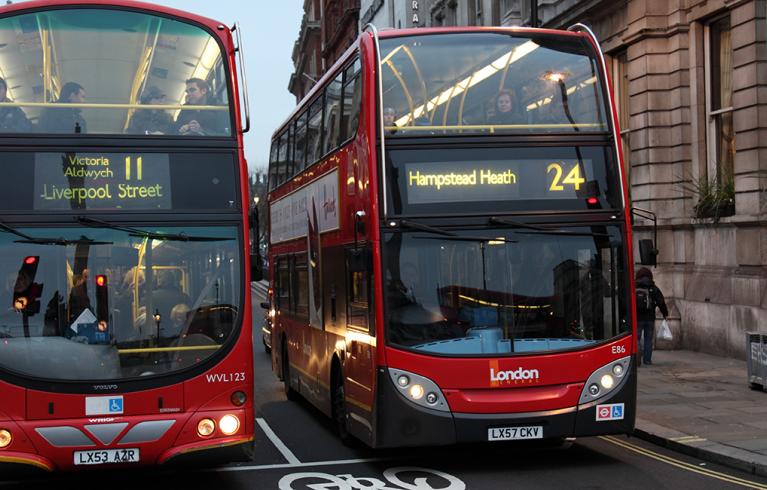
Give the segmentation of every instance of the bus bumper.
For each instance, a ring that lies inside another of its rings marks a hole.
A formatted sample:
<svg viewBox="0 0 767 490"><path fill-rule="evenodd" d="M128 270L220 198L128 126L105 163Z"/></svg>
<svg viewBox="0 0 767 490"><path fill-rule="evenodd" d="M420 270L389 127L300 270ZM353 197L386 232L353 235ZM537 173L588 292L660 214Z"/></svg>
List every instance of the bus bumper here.
<svg viewBox="0 0 767 490"><path fill-rule="evenodd" d="M632 361L630 373L611 395L592 403L559 409L537 412L488 414L443 412L423 408L407 400L395 388L386 370L379 370L378 381L377 426L374 447L391 447L437 445L446 445L460 443L488 442L491 429L519 427L541 427L543 439L558 439L587 436L630 433L634 430L636 399L636 368ZM607 405L611 411L608 416L598 416L598 408L603 415Z"/></svg>

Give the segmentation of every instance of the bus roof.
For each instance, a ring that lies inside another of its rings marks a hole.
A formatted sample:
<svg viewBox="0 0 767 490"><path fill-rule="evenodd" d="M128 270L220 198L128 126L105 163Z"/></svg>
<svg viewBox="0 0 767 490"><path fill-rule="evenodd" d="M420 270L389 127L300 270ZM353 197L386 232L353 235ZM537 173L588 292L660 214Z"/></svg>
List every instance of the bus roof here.
<svg viewBox="0 0 767 490"><path fill-rule="evenodd" d="M486 33L491 32L524 35L538 34L564 36L569 37L590 39L586 33L579 31L569 31L553 29L524 27L476 26L471 27L459 26L457 27L415 28L398 29L388 28L378 31L379 39L386 39L422 35L466 33ZM297 113L303 110L330 78L335 76L339 67L347 62L361 39L365 36L372 37L372 33L368 31L363 31L355 42L349 47L312 87L308 93L298 102L294 108L272 134L270 142L276 138L283 132L285 127Z"/></svg>
<svg viewBox="0 0 767 490"><path fill-rule="evenodd" d="M151 11L185 19L204 25L215 31L219 25L227 25L218 21L181 10L155 4L130 0L114 0L110 1L96 0L79 0L75 1L47 0L34 0L26 2L0 6L0 16L19 12L37 10L49 8L84 7L112 7L144 10Z"/></svg>

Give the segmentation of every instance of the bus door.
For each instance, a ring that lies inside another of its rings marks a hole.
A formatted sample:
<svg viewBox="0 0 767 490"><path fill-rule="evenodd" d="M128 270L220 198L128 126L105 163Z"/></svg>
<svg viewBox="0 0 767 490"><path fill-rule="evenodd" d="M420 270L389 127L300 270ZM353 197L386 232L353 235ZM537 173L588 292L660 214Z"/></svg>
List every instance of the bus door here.
<svg viewBox="0 0 767 490"><path fill-rule="evenodd" d="M370 420L373 402L375 335L374 316L371 311L372 255L369 246L346 250L347 289L347 332L346 351L347 361L344 367L346 382L345 390L349 409L352 414L358 412L357 422L362 422L358 417ZM373 430L371 425L368 429Z"/></svg>

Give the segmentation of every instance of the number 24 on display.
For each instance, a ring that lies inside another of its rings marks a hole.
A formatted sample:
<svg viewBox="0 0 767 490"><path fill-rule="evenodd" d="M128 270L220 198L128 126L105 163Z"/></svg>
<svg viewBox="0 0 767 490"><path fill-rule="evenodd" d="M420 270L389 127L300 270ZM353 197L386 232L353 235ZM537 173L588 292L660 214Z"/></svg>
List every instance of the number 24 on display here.
<svg viewBox="0 0 767 490"><path fill-rule="evenodd" d="M572 185L575 190L580 190L580 186L585 183L585 179L581 176L580 165L576 164L566 175L563 179L565 172L561 163L556 162L548 165L547 170L547 174L554 173L552 181L549 188L550 191L558 192L566 190L563 184Z"/></svg>

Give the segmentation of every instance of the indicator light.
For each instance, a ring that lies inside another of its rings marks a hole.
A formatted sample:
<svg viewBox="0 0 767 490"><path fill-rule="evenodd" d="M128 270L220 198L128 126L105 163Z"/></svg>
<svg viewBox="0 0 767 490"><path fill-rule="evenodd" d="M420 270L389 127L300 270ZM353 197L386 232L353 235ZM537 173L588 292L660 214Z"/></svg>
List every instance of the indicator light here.
<svg viewBox="0 0 767 490"><path fill-rule="evenodd" d="M37 261L37 257L35 256L29 256L24 259L24 263L28 265L32 265L33 264Z"/></svg>
<svg viewBox="0 0 767 490"><path fill-rule="evenodd" d="M595 205L599 202L597 198L595 197L591 197L587 198L587 204L591 205Z"/></svg>
<svg viewBox="0 0 767 490"><path fill-rule="evenodd" d="M614 374L619 377L623 375L624 371L624 367L620 364L615 364L612 369Z"/></svg>
<svg viewBox="0 0 767 490"><path fill-rule="evenodd" d="M433 405L433 404L437 403L438 399L438 395L432 392L431 392L426 395L426 400L428 403Z"/></svg>
<svg viewBox="0 0 767 490"><path fill-rule="evenodd" d="M246 402L247 398L246 394L244 392L240 391L235 391L231 396L230 401L236 406L241 406Z"/></svg>
<svg viewBox="0 0 767 490"><path fill-rule="evenodd" d="M96 278L96 285L102 287L106 285L107 280L105 275L97 275Z"/></svg>
<svg viewBox="0 0 767 490"><path fill-rule="evenodd" d="M597 396L599 393L600 389L598 385L594 383L589 386L589 393L593 396Z"/></svg>
<svg viewBox="0 0 767 490"><path fill-rule="evenodd" d="M406 387L410 382L409 378L407 376L403 375L402 375L398 377L397 382L401 387Z"/></svg>

